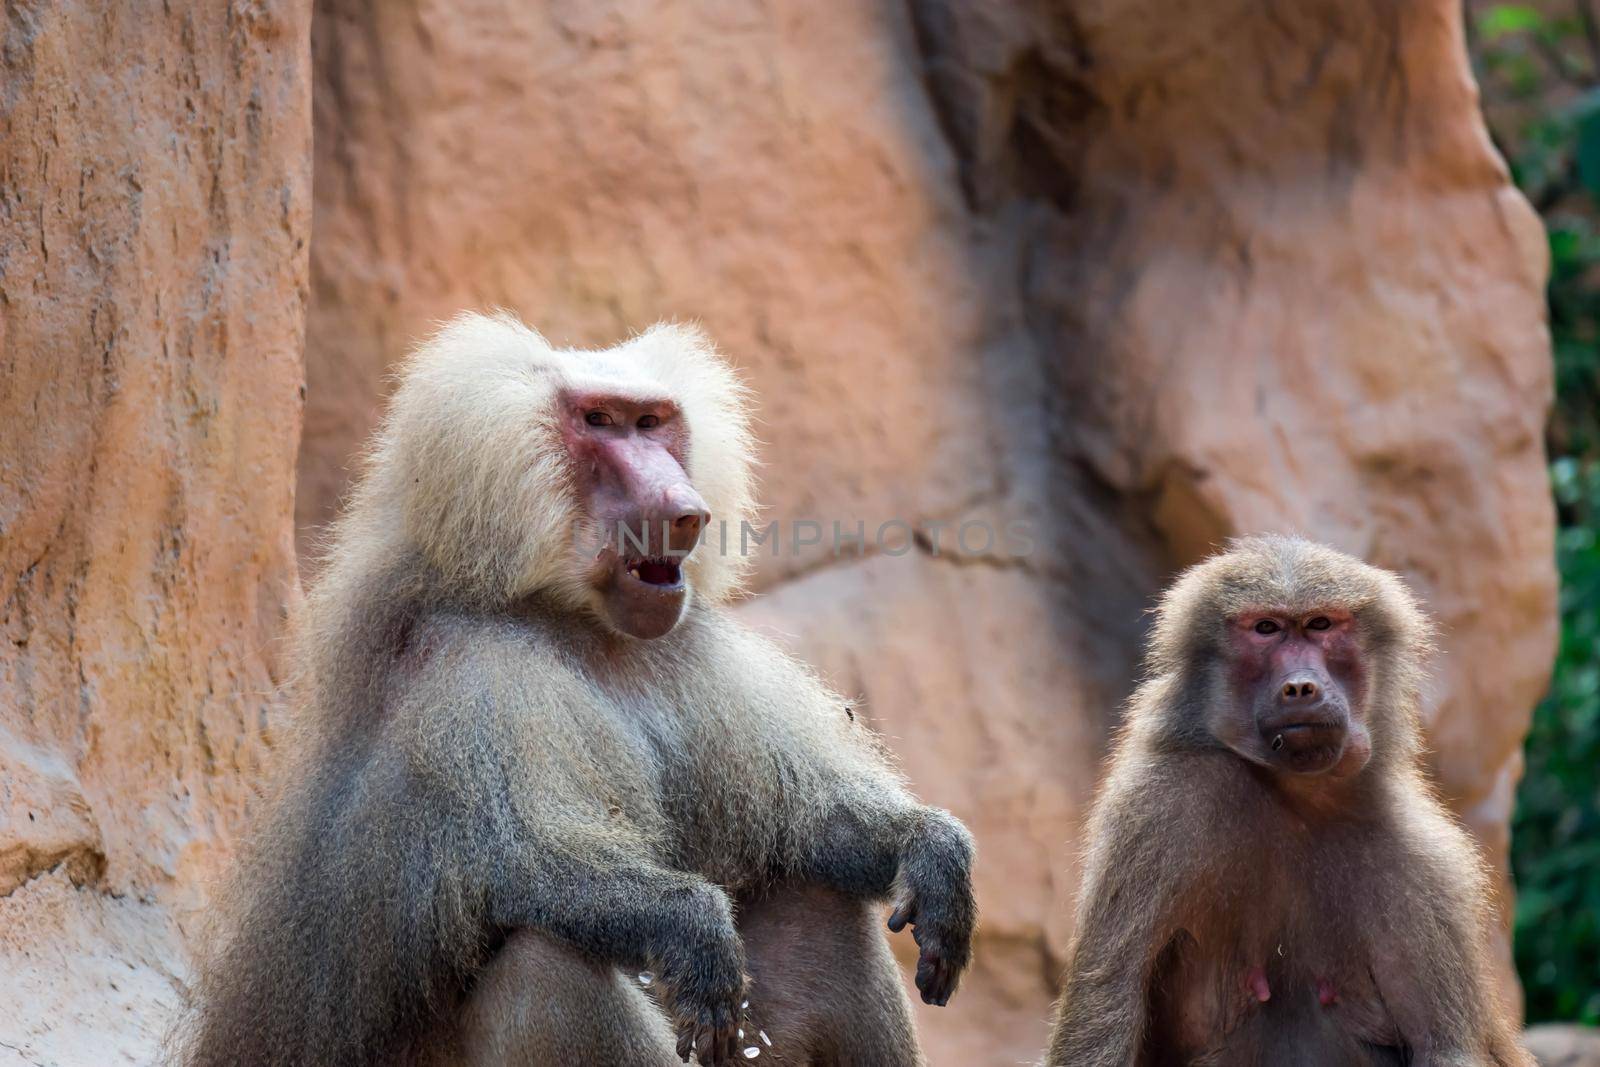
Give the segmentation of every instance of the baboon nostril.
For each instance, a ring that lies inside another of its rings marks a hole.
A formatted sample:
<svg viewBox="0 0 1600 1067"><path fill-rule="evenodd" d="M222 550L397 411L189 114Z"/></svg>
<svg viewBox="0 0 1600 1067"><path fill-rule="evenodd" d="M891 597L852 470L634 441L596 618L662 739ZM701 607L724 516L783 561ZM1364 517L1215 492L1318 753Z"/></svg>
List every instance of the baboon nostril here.
<svg viewBox="0 0 1600 1067"><path fill-rule="evenodd" d="M680 532L691 533L698 531L710 517L706 512L690 512L679 516L674 522L674 528Z"/></svg>
<svg viewBox="0 0 1600 1067"><path fill-rule="evenodd" d="M1291 681L1284 683L1280 691L1282 699L1291 701L1308 700L1318 695L1318 688L1315 682L1308 681Z"/></svg>

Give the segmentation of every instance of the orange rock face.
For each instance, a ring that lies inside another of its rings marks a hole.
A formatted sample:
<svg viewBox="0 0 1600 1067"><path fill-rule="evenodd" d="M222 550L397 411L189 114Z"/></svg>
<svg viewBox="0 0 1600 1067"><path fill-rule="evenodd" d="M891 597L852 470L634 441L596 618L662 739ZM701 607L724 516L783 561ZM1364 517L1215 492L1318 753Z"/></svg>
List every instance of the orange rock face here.
<svg viewBox="0 0 1600 1067"><path fill-rule="evenodd" d="M765 501L787 540L762 554L745 614L815 662L890 740L925 799L953 808L978 834L983 922L975 970L949 1009L918 1009L934 1065L1030 1062L1039 1052L1070 923L1078 826L1137 659L1143 611L1171 573L1234 532L1295 529L1406 573L1445 629L1428 712L1438 781L1501 870L1520 740L1555 646L1551 521L1539 436L1550 385L1539 224L1509 184L1480 122L1454 1L1257 3L1049 2L592 2L399 4L260 1L105 14L74 3L8 11L0 94L0 596L8 643L0 644L0 1005L0 1063L12 1045L30 1062L148 1061L176 994L191 911L231 845L265 749L279 622L295 585L288 513L297 506L302 548L329 515L382 401L384 371L434 321L465 307L511 307L558 342L607 344L662 317L698 318L744 369L761 402ZM919 528L918 538L832 553L832 523L869 534L893 519ZM303 311L308 388L297 505L292 502ZM961 533L1023 522L1032 550ZM818 522L823 544L793 548L801 520Z"/></svg>
<svg viewBox="0 0 1600 1067"><path fill-rule="evenodd" d="M316 23L317 203L300 518L304 532L327 516L380 399L384 367L430 322L464 306L507 305L562 343L606 344L661 317L698 318L743 367L761 399L769 518L951 524L907 554L764 553L747 617L790 637L890 738L924 797L955 809L978 833L983 926L976 973L950 1010L922 1012L936 1064L1021 1062L1037 1054L1070 921L1077 825L1135 663L1143 610L1169 574L1233 532L1296 529L1406 573L1442 622L1445 638L1428 709L1439 783L1501 870L1520 740L1554 648L1552 521L1539 438L1551 377L1542 313L1543 238L1485 137L1451 0L1385 7L1328 0L1292 5L1117 3L972 5L923 0L908 5L702 2L674 5L469 3L431 18L346 0L324 7ZM1038 533L1033 554L958 550L959 523L1022 519Z"/></svg>
<svg viewBox="0 0 1600 1067"><path fill-rule="evenodd" d="M181 923L240 827L249 770L258 763L275 674L272 649L297 581L291 526L310 216L309 3L106 5L11 5L4 16L0 111L0 626L0 1063L152 1062L185 965Z"/></svg>

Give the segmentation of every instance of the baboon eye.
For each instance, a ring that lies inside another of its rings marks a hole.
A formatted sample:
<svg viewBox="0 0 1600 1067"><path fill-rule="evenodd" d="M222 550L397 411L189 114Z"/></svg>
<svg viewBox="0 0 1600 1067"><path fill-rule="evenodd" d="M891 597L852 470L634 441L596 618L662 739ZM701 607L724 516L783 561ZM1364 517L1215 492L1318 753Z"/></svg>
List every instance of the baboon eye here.
<svg viewBox="0 0 1600 1067"><path fill-rule="evenodd" d="M613 424L611 416L605 412L596 410L588 412L586 416L586 422L592 426L609 426Z"/></svg>
<svg viewBox="0 0 1600 1067"><path fill-rule="evenodd" d="M650 413L639 418L636 425L640 429L650 429L659 425L661 419L657 416Z"/></svg>
<svg viewBox="0 0 1600 1067"><path fill-rule="evenodd" d="M1278 623L1270 619L1261 619L1255 624L1253 628L1256 633L1263 635L1269 635L1277 633L1281 628Z"/></svg>
<svg viewBox="0 0 1600 1067"><path fill-rule="evenodd" d="M1306 629L1315 631L1328 630L1331 626L1331 621L1328 617L1322 616L1318 616L1313 618L1306 623Z"/></svg>

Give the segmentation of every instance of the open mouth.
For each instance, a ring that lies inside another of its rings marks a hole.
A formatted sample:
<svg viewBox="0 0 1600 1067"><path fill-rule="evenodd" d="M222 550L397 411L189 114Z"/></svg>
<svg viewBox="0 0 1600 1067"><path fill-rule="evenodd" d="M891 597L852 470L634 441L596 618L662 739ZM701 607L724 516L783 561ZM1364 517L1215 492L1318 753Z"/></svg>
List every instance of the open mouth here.
<svg viewBox="0 0 1600 1067"><path fill-rule="evenodd" d="M610 556L608 572L596 588L603 598L602 613L613 628L635 638L652 639L661 637L673 630L681 620L690 598L691 590L682 557L644 555Z"/></svg>
<svg viewBox="0 0 1600 1067"><path fill-rule="evenodd" d="M682 581L682 569L678 562L663 558L644 558L627 561L626 570L632 577L648 585L663 588L671 588L680 585Z"/></svg>

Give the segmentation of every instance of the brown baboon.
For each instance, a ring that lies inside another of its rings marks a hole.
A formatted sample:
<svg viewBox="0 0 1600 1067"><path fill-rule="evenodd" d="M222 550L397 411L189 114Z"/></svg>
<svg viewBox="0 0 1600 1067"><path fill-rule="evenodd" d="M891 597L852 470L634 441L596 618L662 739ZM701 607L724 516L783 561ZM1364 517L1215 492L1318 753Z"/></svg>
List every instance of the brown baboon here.
<svg viewBox="0 0 1600 1067"><path fill-rule="evenodd" d="M1145 668L1089 822L1075 937L1053 1028L1049 1063L1058 1067L1204 1065L1239 1067L1376 1064L1439 1067L1530 1065L1492 988L1483 942L1489 911L1480 860L1466 835L1430 792L1419 766L1418 691L1430 626L1399 578L1330 549L1295 538L1246 539L1182 575L1161 603Z"/></svg>
<svg viewBox="0 0 1600 1067"><path fill-rule="evenodd" d="M750 513L752 448L743 389L698 331L663 325L605 352L560 351L509 317L462 316L411 357L308 603L299 646L299 712L288 769L223 913L215 949L202 966L183 1050L193 1065L509 1064L664 1065L696 1056L704 1065L743 1061L877 1065L921 1064L904 991L874 918L879 901L895 900L892 929L910 923L921 951L916 980L926 1002L945 1004L968 960L975 912L970 883L971 837L956 819L913 800L870 731L805 668L735 621L724 605L739 581L739 555L720 549Z"/></svg>

